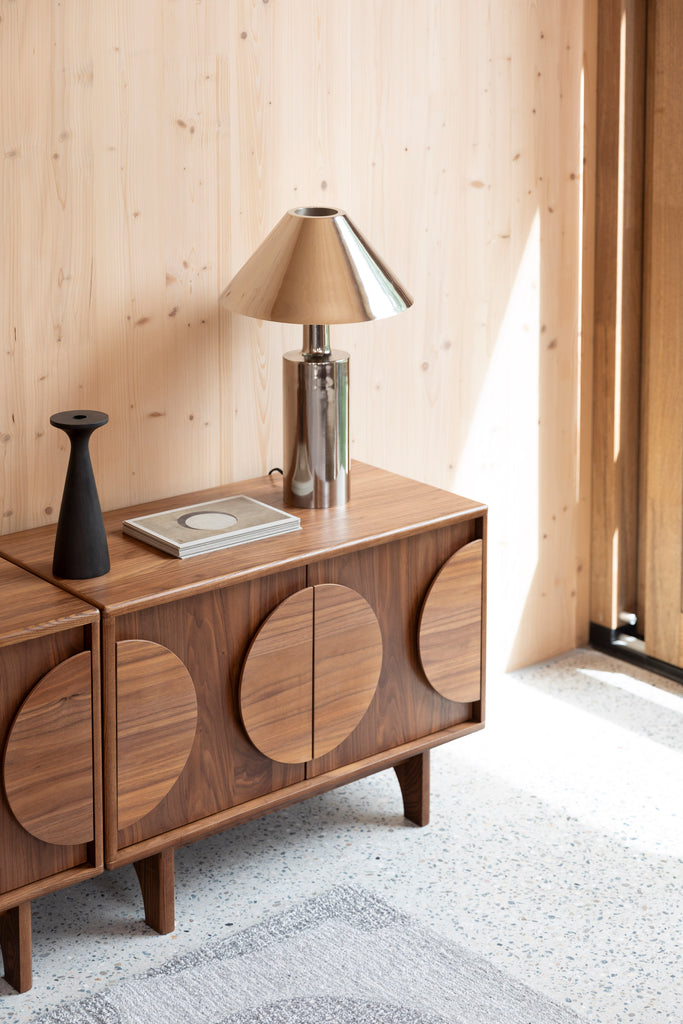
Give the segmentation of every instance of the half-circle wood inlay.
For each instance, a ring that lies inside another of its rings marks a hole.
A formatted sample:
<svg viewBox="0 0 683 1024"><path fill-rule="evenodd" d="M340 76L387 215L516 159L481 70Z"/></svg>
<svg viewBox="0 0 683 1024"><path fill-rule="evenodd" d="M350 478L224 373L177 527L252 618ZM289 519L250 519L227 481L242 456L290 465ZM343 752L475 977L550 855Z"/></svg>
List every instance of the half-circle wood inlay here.
<svg viewBox="0 0 683 1024"><path fill-rule="evenodd" d="M313 587L296 592L279 604L265 620L254 637L243 664L240 688L240 708L245 729L255 747L272 760L285 763L302 763L312 758L313 640Z"/></svg>
<svg viewBox="0 0 683 1024"><path fill-rule="evenodd" d="M13 814L25 830L38 839L56 845L77 845L94 840L93 793L93 759L91 655L88 650L59 663L33 687L16 714L8 735L4 757L3 774L5 791Z"/></svg>
<svg viewBox="0 0 683 1024"><path fill-rule="evenodd" d="M383 653L381 630L373 609L363 597L352 589L337 584L323 584L314 586L314 758L320 757L340 744L356 727L368 709L375 693L381 672Z"/></svg>
<svg viewBox="0 0 683 1024"><path fill-rule="evenodd" d="M142 640L124 640L116 643L117 717L117 766L118 828L122 829L137 821L157 806L179 778L191 752L197 727L197 702L194 684L187 667L175 654L160 644Z"/></svg>
<svg viewBox="0 0 683 1024"><path fill-rule="evenodd" d="M418 630L420 659L426 676L432 687L442 696L452 701L469 702L479 700L481 695L482 589L483 559L483 541L479 539L471 542L459 549L441 568L431 583L423 604Z"/></svg>
<svg viewBox="0 0 683 1024"><path fill-rule="evenodd" d="M302 763L322 755L337 746L353 731L371 703L379 678L382 661L382 642L381 631L373 610L363 597L349 588L334 584L322 584L299 591L281 603L263 623L253 640L243 664L240 692L240 705L244 726L253 744L270 759L285 763Z"/></svg>

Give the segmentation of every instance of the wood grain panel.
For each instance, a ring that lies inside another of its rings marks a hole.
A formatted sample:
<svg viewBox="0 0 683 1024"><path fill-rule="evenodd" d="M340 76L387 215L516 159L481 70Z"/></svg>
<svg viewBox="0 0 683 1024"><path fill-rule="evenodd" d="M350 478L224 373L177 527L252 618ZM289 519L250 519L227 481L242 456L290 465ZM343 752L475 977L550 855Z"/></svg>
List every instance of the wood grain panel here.
<svg viewBox="0 0 683 1024"><path fill-rule="evenodd" d="M134 866L138 879L143 899L145 914L145 922L159 934L168 934L173 931L175 923L174 902L174 887L175 883L174 854L173 850L167 850L135 862Z"/></svg>
<svg viewBox="0 0 683 1024"><path fill-rule="evenodd" d="M305 570L297 569L209 593L200 593L153 608L142 609L105 622L115 624L116 640L145 638L170 648L186 665L195 683L197 698L197 737L181 776L161 802L137 822L118 831L115 827L115 792L107 795L107 859L109 864L119 850L188 825L242 803L263 798L267 793L292 786L304 778L304 766L280 764L266 757L251 742L242 725L239 704L239 682L245 655L256 632L269 613L288 597L306 587ZM115 710L108 705L105 685L105 764L115 773ZM108 679L114 676L106 667L108 644L105 640L104 659Z"/></svg>
<svg viewBox="0 0 683 1024"><path fill-rule="evenodd" d="M439 695L425 679L418 652L418 626L423 598L434 576L456 549L476 539L477 521L461 524L381 545L373 549L344 554L309 566L309 584L333 583L350 588L364 597L375 611L382 635L384 654L381 673L373 701L353 732L332 751L314 760L307 770L311 778L390 748L465 722L484 720L483 700L473 703L455 703Z"/></svg>
<svg viewBox="0 0 683 1024"><path fill-rule="evenodd" d="M124 828L141 818L159 803L178 779L189 756L195 737L197 722L197 702L193 680L183 662L171 651L157 644L142 639L117 642L116 649L117 742L117 803L119 828Z"/></svg>
<svg viewBox="0 0 683 1024"><path fill-rule="evenodd" d="M91 656L86 650L57 666L36 684L18 711L9 733L4 757L3 776L6 795L15 817L29 833L46 842L62 845L74 845L94 840L93 797L93 722Z"/></svg>
<svg viewBox="0 0 683 1024"><path fill-rule="evenodd" d="M318 758L333 749L353 731L367 710L376 691L383 659L382 636L374 611L363 597L354 591L336 584L319 584L314 587L314 668L313 757Z"/></svg>
<svg viewBox="0 0 683 1024"><path fill-rule="evenodd" d="M369 0L276 2L205 0L109 0L104 4L61 4L24 0L4 4L0 50L1 182L4 214L0 234L0 317L2 321L0 530L5 534L57 520L67 452L48 422L51 412L83 405L108 411L111 423L93 439L93 464L104 509L262 474L281 461L281 353L300 346L300 330L229 316L216 305L221 290L287 208L304 203L343 206L415 296L415 307L401 318L334 331L334 345L351 351L351 455L503 507L514 486L518 500L493 522L492 621L498 659L530 662L575 645L585 622L586 504L577 451L591 394L578 403L579 366L590 365L590 324L579 322L581 190L593 167L582 167L582 85L593 88L594 39L585 33L584 11L596 4ZM529 265L544 268L530 280Z"/></svg>
<svg viewBox="0 0 683 1024"><path fill-rule="evenodd" d="M640 430L643 191L645 110L646 3L642 0L605 0L598 5L599 58L598 62L597 147L595 234L596 243L593 378L591 561L590 621L614 631L622 625L620 614L639 611L638 545Z"/></svg>
<svg viewBox="0 0 683 1024"><path fill-rule="evenodd" d="M317 510L296 509L303 529L266 540L183 560L167 555L122 533L121 520L178 506L244 493L278 508L284 508L282 478L276 474L155 501L105 513L104 517L111 562L111 571L103 577L79 581L56 581L59 585L101 609L108 616L177 600L183 597L239 583L326 557L332 552L363 547L405 535L415 534L442 524L467 520L485 512L484 504L467 498L353 461L354 497L348 505L327 509L322 517ZM54 526L0 537L0 551L50 581L55 530Z"/></svg>
<svg viewBox="0 0 683 1024"><path fill-rule="evenodd" d="M481 693L483 541L475 540L458 550L439 571L432 583L425 598L418 628L420 658L426 677L437 692L448 699L456 701L477 701Z"/></svg>
<svg viewBox="0 0 683 1024"><path fill-rule="evenodd" d="M70 595L5 560L0 557L0 647L24 641L30 637L38 637L80 625L87 625L98 620L98 611Z"/></svg>
<svg viewBox="0 0 683 1024"><path fill-rule="evenodd" d="M32 953L31 902L25 902L0 914L0 951L2 955L5 979L19 993L27 992L32 986Z"/></svg>
<svg viewBox="0 0 683 1024"><path fill-rule="evenodd" d="M683 41L683 8L677 0L658 0L649 7L648 39L646 215L644 326L646 361L645 415L646 425L644 471L645 521L642 539L645 562L645 642L647 654L672 665L683 666L683 622L681 593L683 577L683 389L683 301L680 293L683 276L683 131L683 65L680 58Z"/></svg>
<svg viewBox="0 0 683 1024"><path fill-rule="evenodd" d="M270 614L257 633L246 656L240 686L240 708L245 728L254 745L269 758L285 763L302 763L311 759L313 747L313 589L307 588L288 598Z"/></svg>
<svg viewBox="0 0 683 1024"><path fill-rule="evenodd" d="M76 878L82 872L91 873L100 852L95 850L93 844L57 845L39 840L24 829L15 818L7 799L4 785L0 786L0 906L8 907L7 893L32 891L25 899L56 887L51 881L55 876ZM7 735L20 707L37 682L57 666L82 653L88 635L83 626L0 647L0 746L4 747Z"/></svg>

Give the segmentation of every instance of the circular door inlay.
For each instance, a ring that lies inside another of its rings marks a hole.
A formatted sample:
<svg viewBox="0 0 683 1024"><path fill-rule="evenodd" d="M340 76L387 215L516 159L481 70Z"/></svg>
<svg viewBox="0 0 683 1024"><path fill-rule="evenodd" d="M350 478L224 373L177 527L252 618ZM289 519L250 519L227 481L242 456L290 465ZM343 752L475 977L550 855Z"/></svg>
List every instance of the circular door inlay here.
<svg viewBox="0 0 683 1024"><path fill-rule="evenodd" d="M175 654L160 644L141 640L127 640L116 643L118 829L125 828L149 813L166 795L180 776L190 754L197 728L197 704L195 688L187 667Z"/></svg>
<svg viewBox="0 0 683 1024"><path fill-rule="evenodd" d="M450 700L468 703L481 698L482 587L483 561L483 540L475 540L462 547L445 563L434 578L424 601L418 629L419 653L424 672L431 686L442 696Z"/></svg>
<svg viewBox="0 0 683 1024"><path fill-rule="evenodd" d="M293 594L278 605L265 620L253 639L243 664L240 685L240 706L244 727L255 747L272 760L291 764L309 761L312 755L313 588L307 588Z"/></svg>
<svg viewBox="0 0 683 1024"><path fill-rule="evenodd" d="M91 653L85 651L62 662L45 675L32 689L19 709L8 734L3 769L5 791L13 814L27 832L42 841L60 845L77 845L94 840L93 799L93 755L91 673Z"/></svg>
<svg viewBox="0 0 683 1024"><path fill-rule="evenodd" d="M365 714L374 696L381 672L383 652L381 631L373 609L361 595L347 587L331 584L314 586L315 657L314 680L314 758L319 757L336 747L353 731Z"/></svg>
<svg viewBox="0 0 683 1024"><path fill-rule="evenodd" d="M252 641L243 665L240 690L240 705L244 726L253 744L270 759L285 763L301 763L321 756L340 744L355 729L370 705L378 683L382 662L382 636L374 611L363 597L349 588L334 584L321 584L297 592L277 606L264 622Z"/></svg>

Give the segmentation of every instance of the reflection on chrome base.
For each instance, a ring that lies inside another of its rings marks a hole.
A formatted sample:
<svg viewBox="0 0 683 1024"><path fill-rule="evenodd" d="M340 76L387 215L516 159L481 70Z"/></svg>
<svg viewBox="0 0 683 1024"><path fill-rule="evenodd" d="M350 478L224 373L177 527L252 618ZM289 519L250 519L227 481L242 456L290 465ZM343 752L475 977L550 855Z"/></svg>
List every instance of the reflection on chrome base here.
<svg viewBox="0 0 683 1024"><path fill-rule="evenodd" d="M345 504L349 499L349 355L344 351L328 351L319 353L289 352L283 356L284 499L287 505L302 508L324 508Z"/></svg>

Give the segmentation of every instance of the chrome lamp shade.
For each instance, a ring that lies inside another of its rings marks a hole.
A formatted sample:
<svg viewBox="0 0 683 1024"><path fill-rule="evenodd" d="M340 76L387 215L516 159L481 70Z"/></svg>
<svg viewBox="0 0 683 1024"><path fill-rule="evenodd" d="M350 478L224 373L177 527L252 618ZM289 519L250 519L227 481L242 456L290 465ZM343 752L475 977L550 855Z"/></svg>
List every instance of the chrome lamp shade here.
<svg viewBox="0 0 683 1024"><path fill-rule="evenodd" d="M220 304L233 312L261 320L304 325L302 351L287 352L283 358L284 497L287 504L298 508L336 506L348 501L350 493L349 466L349 354L330 349L329 325L363 322L392 316L412 306L412 299L342 210L305 206L288 211L220 295Z"/></svg>

